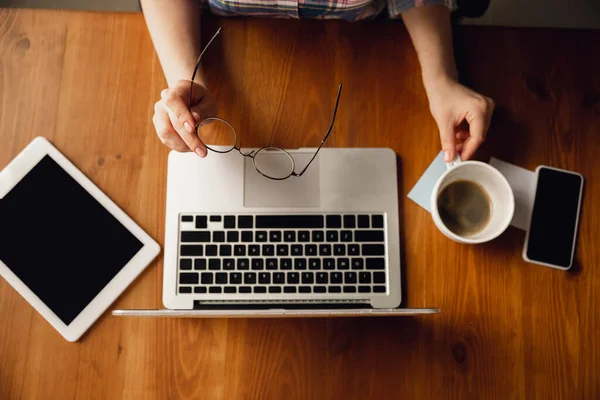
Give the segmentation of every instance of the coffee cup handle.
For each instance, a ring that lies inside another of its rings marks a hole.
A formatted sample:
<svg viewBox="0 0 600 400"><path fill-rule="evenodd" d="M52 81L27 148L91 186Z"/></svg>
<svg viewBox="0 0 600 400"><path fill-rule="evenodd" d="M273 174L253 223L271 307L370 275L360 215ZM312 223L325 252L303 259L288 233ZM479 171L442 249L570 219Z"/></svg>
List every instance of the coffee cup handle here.
<svg viewBox="0 0 600 400"><path fill-rule="evenodd" d="M462 160L459 154L457 152L454 160L451 161L446 163L446 168L449 169L450 169L456 166L462 162Z"/></svg>

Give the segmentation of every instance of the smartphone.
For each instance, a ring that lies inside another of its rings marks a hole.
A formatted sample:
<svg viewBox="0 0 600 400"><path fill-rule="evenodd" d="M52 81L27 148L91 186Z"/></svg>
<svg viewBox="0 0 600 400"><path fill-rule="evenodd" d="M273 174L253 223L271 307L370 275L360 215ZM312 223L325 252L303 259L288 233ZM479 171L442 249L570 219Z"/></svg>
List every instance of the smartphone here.
<svg viewBox="0 0 600 400"><path fill-rule="evenodd" d="M580 174L546 166L540 166L536 169L537 185L529 227L526 235L522 258L529 262L559 269L568 270L573 263L578 226L583 190L584 179Z"/></svg>

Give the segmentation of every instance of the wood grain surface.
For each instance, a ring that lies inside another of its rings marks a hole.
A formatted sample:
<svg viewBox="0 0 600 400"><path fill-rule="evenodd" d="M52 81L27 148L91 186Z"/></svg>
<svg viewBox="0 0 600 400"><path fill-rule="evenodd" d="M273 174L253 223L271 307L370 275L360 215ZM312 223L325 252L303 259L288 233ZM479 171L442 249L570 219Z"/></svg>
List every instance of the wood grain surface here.
<svg viewBox="0 0 600 400"><path fill-rule="evenodd" d="M399 156L401 233L406 287L404 306L442 308L440 315L415 318L256 320L179 320L119 318L105 314L78 343L67 343L5 281L0 279L0 399L383 399L598 398L600 394L600 264L600 52L600 32L460 27L456 32L456 51L463 80L475 89L494 98L498 106L487 141L477 156L484 160L492 155L529 169L544 164L579 171L587 179L575 269L567 273L525 263L520 256L525 234L512 228L492 243L474 247L451 242L436 230L428 214L405 196L439 150L439 141L421 81L419 67L408 36L401 23L360 23L235 19L207 19L203 27L205 37L222 24L224 33L207 54L205 66L210 87L220 106L219 114L237 126L245 146L275 145L291 148L317 146L327 122L338 82L345 83L336 126L326 146L392 147ZM155 136L151 122L152 106L166 84L141 15L0 9L0 169L38 134L49 139L150 235L163 244L167 150ZM162 258L157 259L116 302L113 308L161 308Z"/></svg>

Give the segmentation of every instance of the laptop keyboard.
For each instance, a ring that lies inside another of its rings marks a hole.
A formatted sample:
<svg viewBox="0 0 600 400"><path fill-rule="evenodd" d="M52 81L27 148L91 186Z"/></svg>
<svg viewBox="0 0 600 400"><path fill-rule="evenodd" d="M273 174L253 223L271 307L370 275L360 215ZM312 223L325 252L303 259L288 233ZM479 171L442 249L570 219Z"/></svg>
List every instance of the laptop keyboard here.
<svg viewBox="0 0 600 400"><path fill-rule="evenodd" d="M387 286L385 218L383 214L372 214L240 215L181 214L179 227L178 282L178 294L222 294L224 299L233 294L276 294L278 298L302 295L322 296L345 294L361 294L386 293Z"/></svg>

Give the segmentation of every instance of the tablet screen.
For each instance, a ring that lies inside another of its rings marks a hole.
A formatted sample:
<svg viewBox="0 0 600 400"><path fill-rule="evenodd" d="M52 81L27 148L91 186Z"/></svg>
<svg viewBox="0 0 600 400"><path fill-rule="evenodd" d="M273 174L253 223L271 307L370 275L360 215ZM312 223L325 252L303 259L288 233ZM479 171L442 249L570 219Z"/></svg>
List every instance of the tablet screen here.
<svg viewBox="0 0 600 400"><path fill-rule="evenodd" d="M49 156L45 156L0 202L0 260L68 326L77 316L142 248L143 244L76 181Z"/></svg>

